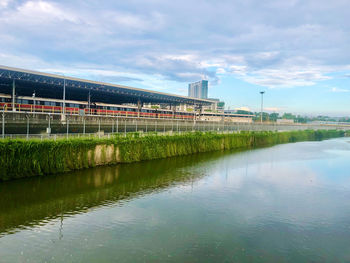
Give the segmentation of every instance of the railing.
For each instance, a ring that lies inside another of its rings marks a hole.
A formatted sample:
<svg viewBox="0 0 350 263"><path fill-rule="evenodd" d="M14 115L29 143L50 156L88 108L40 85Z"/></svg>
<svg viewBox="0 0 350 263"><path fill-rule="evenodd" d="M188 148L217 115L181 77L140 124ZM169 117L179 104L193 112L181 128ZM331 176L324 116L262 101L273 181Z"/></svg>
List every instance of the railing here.
<svg viewBox="0 0 350 263"><path fill-rule="evenodd" d="M37 119L38 115L31 119L27 114L25 119L4 118L4 113L1 119L1 129L0 138L22 138L29 139L33 138L42 139L52 139L78 137L87 137L91 138L95 137L102 138L110 136L113 134L124 134L125 136L129 133L137 132L141 134L157 133L164 134L175 134L186 132L194 132L198 131L205 132L225 132L232 133L242 131L281 131L294 130L317 129L350 129L350 126L344 127L340 127L329 125L304 125L298 124L290 125L286 125L267 123L244 123L200 122L177 120L170 120L127 118L118 117L110 118L98 116L98 120L95 116L91 116L94 120L87 120L86 117L75 119L70 119L67 115L65 120L57 119L53 120L52 115L42 114L39 116L47 118ZM11 114L15 116L19 114Z"/></svg>
<svg viewBox="0 0 350 263"><path fill-rule="evenodd" d="M26 112L22 112L0 111L0 138L24 138L53 139L63 137L90 136L99 137L110 136L107 134L123 133L136 132L145 133L154 132L166 134L172 134L176 132L192 132L196 131L209 132L226 132L249 131L279 131L294 130L317 129L339 129L350 130L350 125L308 124L288 124L266 123L249 123L206 121L175 119L141 118L131 116L93 115L86 115L82 116L78 114L66 115L55 113L38 112L34 113Z"/></svg>

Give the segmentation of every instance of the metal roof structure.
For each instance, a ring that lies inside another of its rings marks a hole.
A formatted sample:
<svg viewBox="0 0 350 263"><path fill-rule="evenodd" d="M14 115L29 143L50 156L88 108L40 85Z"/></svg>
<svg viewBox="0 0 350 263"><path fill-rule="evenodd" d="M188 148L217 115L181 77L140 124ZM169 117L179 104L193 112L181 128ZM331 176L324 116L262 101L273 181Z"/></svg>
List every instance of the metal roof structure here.
<svg viewBox="0 0 350 263"><path fill-rule="evenodd" d="M212 101L204 99L200 99L177 95L143 89L108 83L94 81L59 75L40 72L10 67L0 65L0 93L11 94L13 81L15 81L16 95L31 96L34 91L37 97L53 98L60 99L62 98L64 83L66 88L66 99L83 101L87 101L90 93L92 101L116 104L129 103L162 103L175 105L182 104L211 105Z"/></svg>

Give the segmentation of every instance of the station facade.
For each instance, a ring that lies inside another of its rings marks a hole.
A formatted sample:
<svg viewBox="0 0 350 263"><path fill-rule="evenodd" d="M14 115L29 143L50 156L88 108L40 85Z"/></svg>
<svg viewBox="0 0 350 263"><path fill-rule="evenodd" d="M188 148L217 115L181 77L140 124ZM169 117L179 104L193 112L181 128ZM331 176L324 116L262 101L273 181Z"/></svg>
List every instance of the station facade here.
<svg viewBox="0 0 350 263"><path fill-rule="evenodd" d="M0 66L0 110L7 111L50 112L54 114L106 115L145 118L162 118L216 120L227 120L231 118L235 121L240 120L246 122L250 122L253 116L241 116L237 115L227 116L223 114L213 117L213 114L208 114L202 109L208 107L212 107L213 101L207 99L190 97L142 89L114 84L94 81L70 77L22 69Z"/></svg>

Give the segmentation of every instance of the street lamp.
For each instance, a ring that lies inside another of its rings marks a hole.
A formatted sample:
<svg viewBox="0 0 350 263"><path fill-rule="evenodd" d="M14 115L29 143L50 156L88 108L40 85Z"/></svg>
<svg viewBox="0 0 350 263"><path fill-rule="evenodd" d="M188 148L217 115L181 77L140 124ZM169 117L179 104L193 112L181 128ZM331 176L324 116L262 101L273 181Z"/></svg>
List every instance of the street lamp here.
<svg viewBox="0 0 350 263"><path fill-rule="evenodd" d="M261 119L261 124L263 120L263 96L265 92L266 91L260 91L261 97L261 117L260 115Z"/></svg>

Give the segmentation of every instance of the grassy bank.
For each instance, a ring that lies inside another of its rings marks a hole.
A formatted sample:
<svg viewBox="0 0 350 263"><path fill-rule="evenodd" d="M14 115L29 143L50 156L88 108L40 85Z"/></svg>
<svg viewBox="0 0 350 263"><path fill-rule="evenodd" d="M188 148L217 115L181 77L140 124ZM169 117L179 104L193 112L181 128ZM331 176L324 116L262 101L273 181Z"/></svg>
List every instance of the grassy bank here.
<svg viewBox="0 0 350 263"><path fill-rule="evenodd" d="M344 136L344 131L327 130L313 131L309 130L307 131L275 132L245 132L230 134L202 133L191 133L179 135L165 136L158 136L154 135L139 137L138 134L131 134L127 137L116 136L110 139L80 139L60 140L56 141L50 140L0 140L0 180L7 180L31 176L52 174L59 173L102 165L131 162L176 156L226 149L231 149L257 147L297 141L318 140Z"/></svg>

